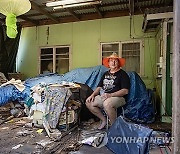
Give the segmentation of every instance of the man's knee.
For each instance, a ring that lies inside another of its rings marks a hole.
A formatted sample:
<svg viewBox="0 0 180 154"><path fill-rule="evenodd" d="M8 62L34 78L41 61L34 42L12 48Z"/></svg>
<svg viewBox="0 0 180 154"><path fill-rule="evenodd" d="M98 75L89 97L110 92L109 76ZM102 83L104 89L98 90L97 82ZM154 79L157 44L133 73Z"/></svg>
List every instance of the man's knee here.
<svg viewBox="0 0 180 154"><path fill-rule="evenodd" d="M86 100L86 104L85 102L87 108L90 108L91 106L91 102L87 102Z"/></svg>
<svg viewBox="0 0 180 154"><path fill-rule="evenodd" d="M85 105L86 103L86 107L90 109L91 108L96 107L95 102L86 102Z"/></svg>
<svg viewBox="0 0 180 154"><path fill-rule="evenodd" d="M113 108L111 101L111 100L108 99L104 101L103 103L103 107L106 111L107 110L111 108Z"/></svg>

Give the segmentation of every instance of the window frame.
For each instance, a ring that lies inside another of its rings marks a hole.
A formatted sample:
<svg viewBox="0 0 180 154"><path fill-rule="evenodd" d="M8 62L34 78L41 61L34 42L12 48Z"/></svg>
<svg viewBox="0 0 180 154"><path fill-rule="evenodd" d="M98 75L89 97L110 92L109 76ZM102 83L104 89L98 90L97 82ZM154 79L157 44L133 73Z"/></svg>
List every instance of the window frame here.
<svg viewBox="0 0 180 154"><path fill-rule="evenodd" d="M41 50L44 49L52 48L53 50L53 73L56 73L56 49L59 48L63 48L68 47L69 49L69 72L72 67L71 59L72 59L71 49L71 45L56 45L54 46L41 46L39 47L39 51L38 66L38 71L40 75L41 71Z"/></svg>
<svg viewBox="0 0 180 154"><path fill-rule="evenodd" d="M103 50L102 52L103 46L105 44L119 44L119 49L118 54L121 58L122 56L122 46L123 44L132 43L140 43L140 72L136 72L141 76L144 76L144 64L145 66L144 61L144 42L141 40L130 40L128 41L122 41L106 42L100 42L100 66L102 63L102 54Z"/></svg>

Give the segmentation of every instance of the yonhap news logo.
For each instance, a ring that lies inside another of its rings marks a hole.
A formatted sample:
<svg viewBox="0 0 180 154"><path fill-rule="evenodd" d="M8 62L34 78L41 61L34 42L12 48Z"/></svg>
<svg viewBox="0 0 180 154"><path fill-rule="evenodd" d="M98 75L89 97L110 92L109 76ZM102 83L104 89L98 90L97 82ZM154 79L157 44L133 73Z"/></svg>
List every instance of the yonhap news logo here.
<svg viewBox="0 0 180 154"><path fill-rule="evenodd" d="M174 137L125 137L119 136L117 137L112 137L108 138L111 143L120 143L118 144L123 143L144 143L148 142L153 143L163 144L167 144L174 143Z"/></svg>

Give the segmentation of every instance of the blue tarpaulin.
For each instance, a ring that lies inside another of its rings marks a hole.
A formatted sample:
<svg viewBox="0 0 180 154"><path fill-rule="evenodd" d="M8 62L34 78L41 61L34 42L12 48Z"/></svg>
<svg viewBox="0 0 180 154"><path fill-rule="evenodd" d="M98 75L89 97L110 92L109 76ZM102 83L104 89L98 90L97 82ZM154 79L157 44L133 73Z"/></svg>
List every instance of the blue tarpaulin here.
<svg viewBox="0 0 180 154"><path fill-rule="evenodd" d="M153 130L143 126L125 121L121 116L119 116L110 128L107 135L108 137L108 142L106 146L114 153L117 154L147 154L149 151L149 147L150 137Z"/></svg>
<svg viewBox="0 0 180 154"><path fill-rule="evenodd" d="M145 85L141 78L140 77L136 72L128 72L128 74L130 78L130 88L129 93L127 98L127 102L124 108L125 117L126 117L136 122L141 123L152 123L154 120L155 112L154 114L154 109L152 101L152 92L151 90L147 90Z"/></svg>

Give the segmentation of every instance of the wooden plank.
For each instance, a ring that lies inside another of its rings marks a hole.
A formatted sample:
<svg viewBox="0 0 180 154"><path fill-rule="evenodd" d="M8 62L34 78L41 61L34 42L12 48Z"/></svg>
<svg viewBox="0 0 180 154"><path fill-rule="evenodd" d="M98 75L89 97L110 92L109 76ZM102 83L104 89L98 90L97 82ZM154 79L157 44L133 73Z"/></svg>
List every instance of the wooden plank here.
<svg viewBox="0 0 180 154"><path fill-rule="evenodd" d="M174 28L173 37L173 75L172 80L173 86L172 90L173 100L173 109L172 113L173 117L173 128L172 126L174 140L173 147L173 154L179 154L180 152L180 114L180 93L180 5L179 0L174 0L174 17L173 30Z"/></svg>

